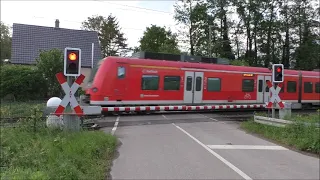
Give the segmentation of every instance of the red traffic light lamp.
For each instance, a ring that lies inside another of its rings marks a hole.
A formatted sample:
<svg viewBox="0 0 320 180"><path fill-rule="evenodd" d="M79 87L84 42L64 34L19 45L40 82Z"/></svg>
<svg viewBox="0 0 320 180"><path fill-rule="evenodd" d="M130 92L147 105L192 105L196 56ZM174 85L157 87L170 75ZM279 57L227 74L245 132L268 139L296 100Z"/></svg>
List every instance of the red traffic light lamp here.
<svg viewBox="0 0 320 180"><path fill-rule="evenodd" d="M278 67L277 70L277 71L279 74L282 70L282 68Z"/></svg>

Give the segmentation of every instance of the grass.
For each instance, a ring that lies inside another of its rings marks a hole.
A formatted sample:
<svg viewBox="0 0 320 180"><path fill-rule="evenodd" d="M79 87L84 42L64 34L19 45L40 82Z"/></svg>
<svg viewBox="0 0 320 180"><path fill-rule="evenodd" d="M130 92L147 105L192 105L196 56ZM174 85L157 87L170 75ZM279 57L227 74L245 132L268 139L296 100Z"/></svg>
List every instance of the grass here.
<svg viewBox="0 0 320 180"><path fill-rule="evenodd" d="M51 130L44 128L40 128L35 132L30 128L24 128L27 126L20 126L17 128L1 128L1 150L0 148L1 154L0 162L1 166L1 179L76 179L93 179L97 180L106 178L106 172L110 171L111 162L116 148L116 138L101 131L64 132L59 130Z"/></svg>
<svg viewBox="0 0 320 180"><path fill-rule="evenodd" d="M315 126L313 122L319 122L319 114L312 114L305 116L293 115L293 119L296 123L289 125L285 127L276 127L257 123L253 121L253 119L243 122L241 125L242 128L251 133L262 135L264 137L275 141L279 143L284 144L293 148L303 151L315 154L320 155L320 129ZM309 122L313 124L310 126L306 126L301 122Z"/></svg>
<svg viewBox="0 0 320 180"><path fill-rule="evenodd" d="M29 102L1 102L1 108L0 106L1 114L1 118L24 117L31 116L34 112L32 111L36 108L39 109L43 109L46 105L46 103L44 102L35 101L31 101Z"/></svg>
<svg viewBox="0 0 320 180"><path fill-rule="evenodd" d="M292 113L291 117L286 116L282 119L287 120L299 122L316 123L320 123L320 110L318 110L317 113L303 114L296 114ZM255 115L260 116L268 116L267 113L263 112L258 112L256 113L255 114ZM278 116L278 113L276 113L276 118L280 118ZM271 118L271 113L270 116Z"/></svg>
<svg viewBox="0 0 320 180"><path fill-rule="evenodd" d="M320 116L319 111L318 113L312 114L307 114L303 115L299 114L294 114L291 118L287 117L283 118L286 120L291 120L299 122L317 123L320 123L320 118L319 118Z"/></svg>

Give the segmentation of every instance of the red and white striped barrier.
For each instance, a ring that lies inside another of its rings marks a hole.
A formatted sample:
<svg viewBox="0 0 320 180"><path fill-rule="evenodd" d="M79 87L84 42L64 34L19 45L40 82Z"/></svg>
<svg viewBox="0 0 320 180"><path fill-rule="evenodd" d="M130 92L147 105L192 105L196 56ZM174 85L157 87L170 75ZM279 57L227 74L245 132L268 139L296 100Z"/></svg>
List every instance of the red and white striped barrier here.
<svg viewBox="0 0 320 180"><path fill-rule="evenodd" d="M63 74L64 73L57 73L56 76L66 95L65 95L60 104L56 110L54 114L58 116L65 114L63 112L70 101L70 104L71 106L74 110L78 116L79 116L83 115L83 111L77 101L74 95L80 85L83 81L85 77L85 76L81 74L75 81L70 88L69 86L66 79Z"/></svg>
<svg viewBox="0 0 320 180"><path fill-rule="evenodd" d="M248 109L253 108L251 109L261 108L265 108L266 105L264 104L255 104L253 105L215 105L195 106L146 106L126 107L102 107L102 111L105 112L119 112L142 111L167 111L174 110L179 111L179 110L183 111L202 110L206 110L225 109Z"/></svg>

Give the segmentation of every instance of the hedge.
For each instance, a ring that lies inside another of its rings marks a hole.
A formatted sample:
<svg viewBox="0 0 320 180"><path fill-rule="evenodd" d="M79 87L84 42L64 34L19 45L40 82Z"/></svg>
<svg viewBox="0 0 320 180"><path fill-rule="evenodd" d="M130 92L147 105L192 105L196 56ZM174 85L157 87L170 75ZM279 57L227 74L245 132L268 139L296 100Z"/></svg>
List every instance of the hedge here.
<svg viewBox="0 0 320 180"><path fill-rule="evenodd" d="M8 95L13 95L16 100L31 100L44 98L47 92L47 88L46 81L39 71L34 67L30 66L14 65L3 65L1 69L0 77L1 77L0 89L1 93L1 99Z"/></svg>

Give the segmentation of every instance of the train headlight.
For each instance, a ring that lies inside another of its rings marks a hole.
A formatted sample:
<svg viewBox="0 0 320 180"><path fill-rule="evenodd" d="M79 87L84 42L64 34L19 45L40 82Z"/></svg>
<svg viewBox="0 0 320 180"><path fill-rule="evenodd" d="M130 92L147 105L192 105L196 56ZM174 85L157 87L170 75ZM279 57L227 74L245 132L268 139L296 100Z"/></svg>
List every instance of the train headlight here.
<svg viewBox="0 0 320 180"><path fill-rule="evenodd" d="M95 87L93 88L92 89L93 92L97 92L99 90Z"/></svg>

